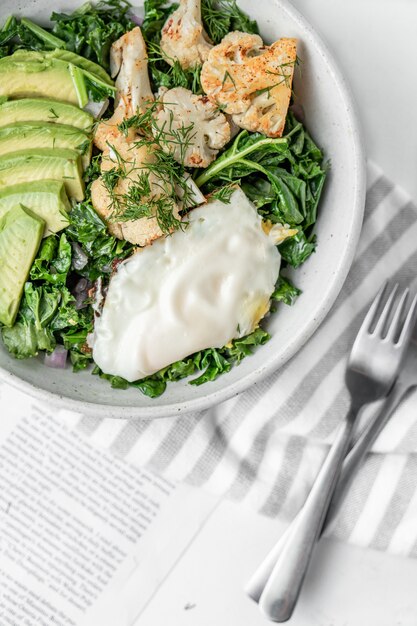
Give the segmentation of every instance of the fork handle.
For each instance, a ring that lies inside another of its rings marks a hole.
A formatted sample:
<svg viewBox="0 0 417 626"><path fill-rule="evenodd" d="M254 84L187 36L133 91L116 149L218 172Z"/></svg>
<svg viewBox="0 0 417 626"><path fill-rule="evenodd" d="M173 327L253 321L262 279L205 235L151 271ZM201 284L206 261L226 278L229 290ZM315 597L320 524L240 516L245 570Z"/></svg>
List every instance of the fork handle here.
<svg viewBox="0 0 417 626"><path fill-rule="evenodd" d="M351 407L346 419L340 425L334 442L321 468L304 506L292 527L286 542L262 593L259 602L259 606L266 616L273 621L284 622L290 618L298 598L312 554L313 549L323 525L332 494L343 463L351 438L353 426L358 411L358 407Z"/></svg>
<svg viewBox="0 0 417 626"><path fill-rule="evenodd" d="M331 501L322 531L331 523L337 514L340 506L365 455L387 423L396 407L402 402L409 393L415 391L416 387L411 387L398 381L384 402L383 406L372 414L367 425L361 433L356 443L346 457L334 492ZM273 570L275 564L287 541L294 523L302 511L300 511L284 532L253 574L245 587L245 591L255 602L259 602L260 597Z"/></svg>
<svg viewBox="0 0 417 626"><path fill-rule="evenodd" d="M404 401L407 396L415 390L415 386L411 386L401 382L397 381L390 393L386 398L381 409L371 416L368 423L365 427L358 440L345 459L339 479L329 507L324 526L328 527L335 518L339 510L343 500L352 483L357 470L366 454L386 425L391 417L395 409Z"/></svg>

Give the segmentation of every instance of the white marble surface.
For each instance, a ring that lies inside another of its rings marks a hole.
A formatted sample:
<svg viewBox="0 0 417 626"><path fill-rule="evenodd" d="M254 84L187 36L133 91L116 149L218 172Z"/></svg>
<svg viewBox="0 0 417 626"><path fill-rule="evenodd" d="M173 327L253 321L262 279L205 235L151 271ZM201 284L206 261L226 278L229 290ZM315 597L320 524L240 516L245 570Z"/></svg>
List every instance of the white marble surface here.
<svg viewBox="0 0 417 626"><path fill-rule="evenodd" d="M137 617L134 626L264 626L271 624L261 613L256 604L244 594L242 587L284 528L283 524L254 514L233 503L223 501L201 525L201 530L190 543L185 553L161 583L158 591ZM417 576L417 562L355 547L324 539L316 551L297 606L288 626L417 626L417 600L415 592L415 583ZM200 509L205 506L200 494ZM190 498L196 503L190 487Z"/></svg>
<svg viewBox="0 0 417 626"><path fill-rule="evenodd" d="M357 103L364 134L368 156L381 166L387 176L400 185L417 201L417 83L415 79L415 61L417 57L417 1L408 0L292 0L292 4L301 12L322 35L332 50L352 88Z"/></svg>

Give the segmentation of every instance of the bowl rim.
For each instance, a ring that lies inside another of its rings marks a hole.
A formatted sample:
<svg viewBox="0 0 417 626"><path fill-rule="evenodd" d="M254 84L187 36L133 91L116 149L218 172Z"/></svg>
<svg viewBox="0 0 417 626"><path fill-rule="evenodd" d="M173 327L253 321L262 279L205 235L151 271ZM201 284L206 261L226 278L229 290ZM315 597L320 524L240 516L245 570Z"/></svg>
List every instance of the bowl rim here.
<svg viewBox="0 0 417 626"><path fill-rule="evenodd" d="M305 327L303 331L284 352L277 356L272 355L264 364L228 386L212 392L208 391L204 396L186 401L168 404L142 407L102 404L77 400L38 387L0 366L0 380L35 398L60 408L77 412L87 416L121 419L151 419L176 416L204 410L229 399L244 391L254 384L260 382L285 364L290 358L294 356L319 327L334 303L345 281L353 260L361 230L364 211L366 191L366 164L363 137L353 94L332 53L320 34L297 9L286 0L274 0L297 24L313 38L317 49L326 63L346 106L346 112L352 132L352 142L355 156L354 183L354 205L352 209L352 219L343 253L339 258L334 276L325 293L320 309Z"/></svg>

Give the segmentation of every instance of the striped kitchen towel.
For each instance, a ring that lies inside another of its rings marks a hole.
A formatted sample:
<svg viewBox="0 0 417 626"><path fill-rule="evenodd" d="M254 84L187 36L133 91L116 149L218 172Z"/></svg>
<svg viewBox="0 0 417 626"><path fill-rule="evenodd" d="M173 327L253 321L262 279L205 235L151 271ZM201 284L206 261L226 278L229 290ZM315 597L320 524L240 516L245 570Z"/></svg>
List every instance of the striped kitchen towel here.
<svg viewBox="0 0 417 626"><path fill-rule="evenodd" d="M285 367L240 395L209 410L167 420L123 422L80 417L76 427L92 442L128 459L132 463L147 467L173 480L184 481L249 505L266 515L291 519L303 504L348 404L348 396L343 381L345 361L355 335L376 290L387 278L417 288L417 209L406 195L397 188L373 165L369 165L367 198L364 225L357 253L348 278L328 317L308 343ZM399 409L368 455L330 531L333 536L361 545L417 557L417 393Z"/></svg>

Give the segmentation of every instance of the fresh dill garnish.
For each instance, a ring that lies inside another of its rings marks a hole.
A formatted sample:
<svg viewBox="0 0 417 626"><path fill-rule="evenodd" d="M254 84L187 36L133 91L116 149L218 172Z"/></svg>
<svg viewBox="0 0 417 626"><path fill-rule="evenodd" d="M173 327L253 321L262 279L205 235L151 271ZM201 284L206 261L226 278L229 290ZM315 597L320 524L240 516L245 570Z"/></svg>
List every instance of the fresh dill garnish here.
<svg viewBox="0 0 417 626"><path fill-rule="evenodd" d="M119 181L126 177L126 169L123 167L117 166L119 167L114 167L108 170L103 172L101 176L103 183L107 190L110 195L114 190Z"/></svg>
<svg viewBox="0 0 417 626"><path fill-rule="evenodd" d="M286 73L284 68L294 68L299 65L299 57L296 57L295 61L291 61L283 63L278 66L277 71L267 70L265 72L266 74L279 77L278 81L264 88L256 90L254 93L256 95L260 95L263 93L268 92L268 94L276 87L280 86L284 83L286 87L290 88L292 83L292 72Z"/></svg>
<svg viewBox="0 0 417 626"><path fill-rule="evenodd" d="M224 36L233 31L239 31L249 33L259 33L257 24L255 20L251 20L238 6L236 0L202 0L201 8L203 23L206 31L211 40L216 44L220 42Z"/></svg>
<svg viewBox="0 0 417 626"><path fill-rule="evenodd" d="M51 116L47 116L51 119L55 119L59 118L59 116L52 107L49 110L49 111L51 114Z"/></svg>
<svg viewBox="0 0 417 626"><path fill-rule="evenodd" d="M122 222L155 217L161 230L166 234L179 227L184 223L178 218L178 212L185 207L192 206L192 192L187 182L186 172L183 163L186 151L194 136L193 123L174 128L172 111L168 121L160 127L155 123L155 113L162 104L156 100L145 109L122 121L117 127L126 137L130 129L134 130L136 137L131 143L132 159L127 161L113 146L109 145L112 155L117 161L117 165L102 174L103 182L109 195L111 206L111 221ZM134 157L134 150L145 147L149 156L137 163ZM121 192L117 187L119 181L127 178L131 179L128 186L124 186ZM182 158L177 161L178 153Z"/></svg>
<svg viewBox="0 0 417 626"><path fill-rule="evenodd" d="M87 139L81 143L81 144L77 146L77 150L79 150L82 155L88 154L87 153L91 145L91 141L88 139Z"/></svg>
<svg viewBox="0 0 417 626"><path fill-rule="evenodd" d="M165 121L161 126L153 125L153 131L154 141L163 149L174 155L180 164L184 164L187 151L190 145L193 145L193 141L197 133L194 129L194 122L185 125L183 121L179 127L174 126L174 112L169 107L169 103L165 103L169 110L169 121Z"/></svg>
<svg viewBox="0 0 417 626"><path fill-rule="evenodd" d="M224 186L220 187L216 189L210 193L210 198L218 200L226 204L229 204L231 200L231 197L236 189L236 188L240 181L236 181Z"/></svg>
<svg viewBox="0 0 417 626"><path fill-rule="evenodd" d="M223 78L222 85L223 87L227 81L230 81L236 89L236 84L234 79L228 71L226 71Z"/></svg>
<svg viewBox="0 0 417 626"><path fill-rule="evenodd" d="M171 58L162 53L159 43L149 42L147 46L148 52L148 64L150 72L156 87L165 87L169 89L175 87L183 87L189 89L194 93L199 94L203 92L200 79L201 71L201 66L197 66L187 69L183 69L178 59Z"/></svg>

